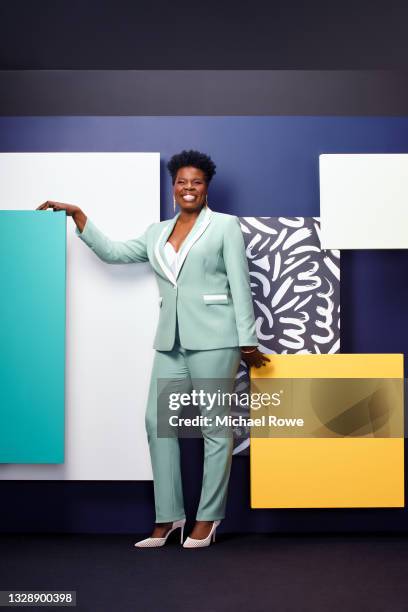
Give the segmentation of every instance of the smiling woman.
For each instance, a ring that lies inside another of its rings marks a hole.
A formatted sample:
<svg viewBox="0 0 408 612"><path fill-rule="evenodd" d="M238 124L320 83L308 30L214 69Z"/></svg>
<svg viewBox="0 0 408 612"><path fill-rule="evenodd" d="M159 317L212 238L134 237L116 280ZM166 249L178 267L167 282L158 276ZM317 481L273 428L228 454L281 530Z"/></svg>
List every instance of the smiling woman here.
<svg viewBox="0 0 408 612"><path fill-rule="evenodd" d="M260 367L269 358L258 351L256 329L245 246L238 217L212 211L208 205L208 187L215 173L215 164L206 154L189 150L173 156L167 165L172 178L174 208L179 205L180 211L171 219L150 225L141 236L125 241L110 240L77 206L48 201L38 208L45 209L52 206L56 210L65 209L77 225L76 233L102 261L115 264L149 261L155 273L159 291L159 321L153 346L156 350L153 362L145 419L153 473L156 516L156 524L151 536L135 544L138 548L164 545L170 532L178 528L184 529L185 517L181 476L178 438L158 436L158 424L163 417L158 389L160 381L168 381L164 392L190 392L198 386L209 385L211 391L232 392L241 357L250 366ZM209 545L219 523L224 518L233 447L232 428L224 436L214 435L213 424L201 428L204 439L204 471L201 495L195 526L183 546L196 548ZM220 406L220 416L229 416L229 406ZM199 405L199 411L205 416L205 406Z"/></svg>

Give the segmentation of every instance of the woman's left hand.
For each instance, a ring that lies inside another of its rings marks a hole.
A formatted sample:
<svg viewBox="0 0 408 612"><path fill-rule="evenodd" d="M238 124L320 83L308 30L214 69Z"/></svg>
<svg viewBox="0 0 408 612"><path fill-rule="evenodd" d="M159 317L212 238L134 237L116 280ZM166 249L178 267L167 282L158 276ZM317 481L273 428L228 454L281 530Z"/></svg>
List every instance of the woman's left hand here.
<svg viewBox="0 0 408 612"><path fill-rule="evenodd" d="M245 362L250 369L251 366L260 367L266 365L266 361L270 362L270 359L256 348L254 352L246 353L244 351L249 351L255 347L241 347L245 350L241 350L241 357Z"/></svg>

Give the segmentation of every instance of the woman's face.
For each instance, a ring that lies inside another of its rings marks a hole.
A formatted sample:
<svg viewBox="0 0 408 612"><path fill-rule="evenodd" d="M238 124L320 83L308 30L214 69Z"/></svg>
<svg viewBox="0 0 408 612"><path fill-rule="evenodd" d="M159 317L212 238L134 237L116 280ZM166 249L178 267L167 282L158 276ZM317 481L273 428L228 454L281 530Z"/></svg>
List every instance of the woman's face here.
<svg viewBox="0 0 408 612"><path fill-rule="evenodd" d="M178 169L174 185L174 195L176 202L182 210L196 210L201 209L205 202L207 193L207 187L206 178L204 172L196 167L186 167L188 166Z"/></svg>

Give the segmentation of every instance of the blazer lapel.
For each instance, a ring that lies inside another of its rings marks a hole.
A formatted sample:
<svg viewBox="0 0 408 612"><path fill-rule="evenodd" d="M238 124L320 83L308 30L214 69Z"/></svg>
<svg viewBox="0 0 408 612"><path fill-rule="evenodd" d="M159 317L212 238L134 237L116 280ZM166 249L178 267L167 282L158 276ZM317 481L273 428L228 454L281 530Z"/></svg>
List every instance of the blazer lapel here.
<svg viewBox="0 0 408 612"><path fill-rule="evenodd" d="M154 251L156 259L163 272L173 285L177 285L177 279L183 264L191 248L207 228L211 220L212 212L207 206L202 208L192 228L184 241L180 250L178 265L175 277L167 264L166 257L164 251L164 247L173 229L180 214L180 212L175 215L163 228L156 242Z"/></svg>

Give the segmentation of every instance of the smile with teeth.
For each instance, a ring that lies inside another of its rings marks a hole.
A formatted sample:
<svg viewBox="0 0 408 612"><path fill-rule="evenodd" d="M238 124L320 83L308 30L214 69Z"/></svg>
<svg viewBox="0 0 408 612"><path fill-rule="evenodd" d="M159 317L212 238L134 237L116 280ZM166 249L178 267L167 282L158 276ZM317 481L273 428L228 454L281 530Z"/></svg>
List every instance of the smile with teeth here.
<svg viewBox="0 0 408 612"><path fill-rule="evenodd" d="M186 194L182 196L184 200L188 201L192 201L195 200L196 196L195 196L191 194Z"/></svg>

